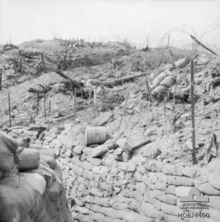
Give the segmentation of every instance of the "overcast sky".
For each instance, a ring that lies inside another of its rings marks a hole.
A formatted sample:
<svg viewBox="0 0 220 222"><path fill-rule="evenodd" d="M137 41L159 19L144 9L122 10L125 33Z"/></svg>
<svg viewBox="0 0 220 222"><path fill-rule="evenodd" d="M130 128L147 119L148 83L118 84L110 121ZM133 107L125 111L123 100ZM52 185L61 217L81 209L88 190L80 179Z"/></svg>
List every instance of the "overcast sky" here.
<svg viewBox="0 0 220 222"><path fill-rule="evenodd" d="M197 35L200 36L204 33L208 26L212 25L213 31L210 27L207 32L210 38L220 39L220 26L215 27L220 24L220 1L209 0L205 1L188 0L174 0L172 1L164 0L74 0L0 0L0 45L10 41L10 35L12 43L18 44L24 41L38 38L47 39L51 39L55 37L64 38L83 38L90 41L111 40L122 40L126 38L131 42L137 44L145 44L148 36L150 43L158 43L166 32L175 27L181 28L184 24L193 27ZM175 37L170 36L172 41L181 41L182 35Z"/></svg>

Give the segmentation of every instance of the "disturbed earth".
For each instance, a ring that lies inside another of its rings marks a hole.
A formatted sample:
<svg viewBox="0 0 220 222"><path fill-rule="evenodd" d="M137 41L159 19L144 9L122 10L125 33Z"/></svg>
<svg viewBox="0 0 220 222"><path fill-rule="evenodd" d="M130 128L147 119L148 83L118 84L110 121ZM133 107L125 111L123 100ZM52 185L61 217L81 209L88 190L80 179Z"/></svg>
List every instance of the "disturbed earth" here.
<svg viewBox="0 0 220 222"><path fill-rule="evenodd" d="M3 47L0 56L0 65L2 72L2 89L0 93L0 128L15 138L29 135L32 140L32 148L39 146L54 150L57 161L62 170L63 179L70 210L75 221L177 221L185 219L178 198L190 187L195 186L199 191L213 199L207 212L211 221L219 221L219 204L215 205L215 201L219 200L220 189L218 177L219 173L218 141L220 137L219 105L220 97L220 60L218 56L201 51L184 50L172 47L148 48L137 50L127 42L121 43L89 43L82 41L68 41L56 39L50 41L36 40L24 43L18 46ZM93 126L107 127L109 137L104 145L85 145L85 128ZM75 96L74 91L67 84L68 80L59 75L57 70L61 70L65 76L80 83L82 87L90 92L87 96L79 95ZM197 164L193 165L191 85L194 85L195 133L195 152ZM146 141L150 141L129 153L129 161L123 155L129 147L135 147ZM37 93L29 89L46 90L46 93ZM192 64L194 72L194 82L191 82ZM9 96L10 94L11 127L10 123Z"/></svg>

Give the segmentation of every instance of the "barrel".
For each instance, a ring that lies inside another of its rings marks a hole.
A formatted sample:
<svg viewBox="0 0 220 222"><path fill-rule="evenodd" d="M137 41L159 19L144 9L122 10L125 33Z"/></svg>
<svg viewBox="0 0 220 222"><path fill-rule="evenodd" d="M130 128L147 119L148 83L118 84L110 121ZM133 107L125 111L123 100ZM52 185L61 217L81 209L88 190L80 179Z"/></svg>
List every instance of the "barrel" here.
<svg viewBox="0 0 220 222"><path fill-rule="evenodd" d="M85 145L88 146L86 145L99 144L103 144L108 138L108 131L107 127L87 127L85 131Z"/></svg>

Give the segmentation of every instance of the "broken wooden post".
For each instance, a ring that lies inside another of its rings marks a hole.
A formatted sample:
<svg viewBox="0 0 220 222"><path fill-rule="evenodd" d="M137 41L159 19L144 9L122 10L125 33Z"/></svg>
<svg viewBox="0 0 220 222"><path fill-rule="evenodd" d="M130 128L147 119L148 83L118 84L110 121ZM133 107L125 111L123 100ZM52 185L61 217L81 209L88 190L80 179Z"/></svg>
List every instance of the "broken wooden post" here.
<svg viewBox="0 0 220 222"><path fill-rule="evenodd" d="M22 75L22 58L20 56L20 72Z"/></svg>
<svg viewBox="0 0 220 222"><path fill-rule="evenodd" d="M8 105L9 111L8 109L9 113L9 118L10 128L12 125L11 112L11 104L10 97L10 93L8 93Z"/></svg>
<svg viewBox="0 0 220 222"><path fill-rule="evenodd" d="M192 154L193 164L197 164L196 154L195 149L195 121L194 108L195 104L194 99L194 61L192 58L191 63L191 108L192 114L191 112L192 118L192 149L193 147Z"/></svg>
<svg viewBox="0 0 220 222"><path fill-rule="evenodd" d="M39 92L37 92L37 102L36 113L37 117L39 113Z"/></svg>
<svg viewBox="0 0 220 222"><path fill-rule="evenodd" d="M46 112L46 93L44 93L44 110L45 122L46 120L47 115Z"/></svg>
<svg viewBox="0 0 220 222"><path fill-rule="evenodd" d="M124 107L122 116L120 122L118 130L119 132L121 124L124 116L127 104L129 96L129 93L128 93Z"/></svg>
<svg viewBox="0 0 220 222"><path fill-rule="evenodd" d="M0 72L0 92L2 89L2 74L3 72L1 67Z"/></svg>
<svg viewBox="0 0 220 222"><path fill-rule="evenodd" d="M46 73L45 61L44 60L43 53L41 53L41 57L43 66L44 68L44 72Z"/></svg>
<svg viewBox="0 0 220 222"><path fill-rule="evenodd" d="M191 35L189 36L197 43L204 48L210 52L215 55L219 55L216 53L206 46L193 36Z"/></svg>
<svg viewBox="0 0 220 222"><path fill-rule="evenodd" d="M51 99L49 102L49 115L48 113L49 117L51 113Z"/></svg>

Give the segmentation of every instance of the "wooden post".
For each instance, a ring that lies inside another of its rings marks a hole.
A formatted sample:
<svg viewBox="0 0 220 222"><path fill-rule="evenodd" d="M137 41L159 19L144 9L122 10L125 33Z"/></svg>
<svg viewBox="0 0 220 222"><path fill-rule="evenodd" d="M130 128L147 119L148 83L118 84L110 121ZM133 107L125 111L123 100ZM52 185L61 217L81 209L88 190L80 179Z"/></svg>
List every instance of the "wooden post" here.
<svg viewBox="0 0 220 222"><path fill-rule="evenodd" d="M20 56L20 72L22 75L22 58Z"/></svg>
<svg viewBox="0 0 220 222"><path fill-rule="evenodd" d="M124 116L127 104L129 96L129 93L128 93L124 107L122 116L120 122L118 130L119 132L121 124Z"/></svg>
<svg viewBox="0 0 220 222"><path fill-rule="evenodd" d="M37 116L39 113L39 92L37 92L37 101L36 114Z"/></svg>
<svg viewBox="0 0 220 222"><path fill-rule="evenodd" d="M44 60L43 53L41 53L41 57L44 69L45 74L46 72L45 61Z"/></svg>
<svg viewBox="0 0 220 222"><path fill-rule="evenodd" d="M19 68L21 75L22 73L22 59L21 50L19 50Z"/></svg>
<svg viewBox="0 0 220 222"><path fill-rule="evenodd" d="M76 102L77 104L76 97L76 88L74 88L74 119L76 119L77 106Z"/></svg>
<svg viewBox="0 0 220 222"><path fill-rule="evenodd" d="M194 99L194 61L192 58L191 63L191 107L192 115L191 113L192 117L192 145L193 149L192 154L193 164L197 164L196 154L195 149L195 121L194 108L195 104Z"/></svg>
<svg viewBox="0 0 220 222"><path fill-rule="evenodd" d="M97 103L97 87L95 87L97 86L93 87L94 95L94 105L96 109Z"/></svg>
<svg viewBox="0 0 220 222"><path fill-rule="evenodd" d="M9 110L9 114L10 128L12 125L11 112L11 104L10 97L10 93L8 93L8 104Z"/></svg>
<svg viewBox="0 0 220 222"><path fill-rule="evenodd" d="M46 120L47 115L46 112L46 93L44 93L44 110L45 122Z"/></svg>
<svg viewBox="0 0 220 222"><path fill-rule="evenodd" d="M168 46L169 48L170 40L170 34L168 34Z"/></svg>
<svg viewBox="0 0 220 222"><path fill-rule="evenodd" d="M191 35L189 36L198 44L210 52L215 55L219 55L216 53L212 50L199 41L198 39Z"/></svg>
<svg viewBox="0 0 220 222"><path fill-rule="evenodd" d="M49 102L49 117L51 113L51 99Z"/></svg>
<svg viewBox="0 0 220 222"><path fill-rule="evenodd" d="M0 92L2 89L2 74L3 72L1 67L0 72Z"/></svg>

